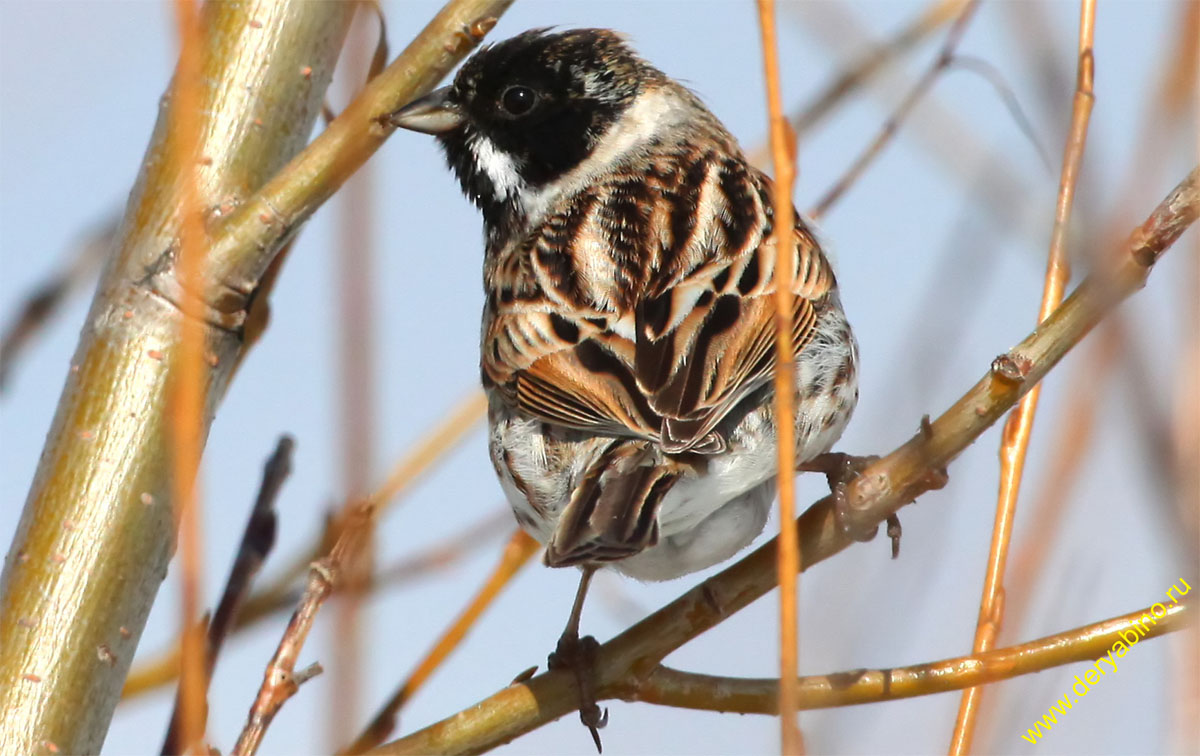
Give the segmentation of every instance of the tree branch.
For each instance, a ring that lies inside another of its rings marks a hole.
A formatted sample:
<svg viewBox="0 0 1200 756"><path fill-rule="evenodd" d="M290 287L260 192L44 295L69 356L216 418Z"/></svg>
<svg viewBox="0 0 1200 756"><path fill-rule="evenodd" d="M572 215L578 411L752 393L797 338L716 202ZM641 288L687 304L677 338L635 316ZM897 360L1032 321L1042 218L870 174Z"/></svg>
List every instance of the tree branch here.
<svg viewBox="0 0 1200 756"><path fill-rule="evenodd" d="M348 107L302 152L223 223L220 235L213 240L209 255L209 286L226 295L216 303L214 316L230 328L244 321L246 301L285 240L371 156L394 130L383 117L432 89L491 29L514 0L451 0L384 71L370 81Z"/></svg>
<svg viewBox="0 0 1200 756"><path fill-rule="evenodd" d="M1148 608L1018 645L973 655L905 667L873 670L860 669L831 674L808 676L799 678L799 705L803 710L874 703L946 692L987 684L1080 661L1090 661L1106 654L1121 637L1121 633L1141 627L1137 621L1152 611ZM690 673L660 666L628 691L619 692L618 698L680 708L747 714L778 714L778 680L721 677ZM1188 602L1166 606L1166 615L1148 626L1142 640L1182 630L1194 622L1195 608Z"/></svg>
<svg viewBox="0 0 1200 756"><path fill-rule="evenodd" d="M1108 269L1089 276L1055 312L1018 346L996 359L982 379L923 432L867 468L846 487L853 530L874 526L938 482L935 471L947 464L1018 401L1116 304L1143 286L1153 264L1200 215L1200 168L1195 168L1130 236L1123 253ZM774 539L601 646L597 653L596 682L601 697L627 689L652 672L667 655L774 588L777 544ZM371 752L380 754L439 753L478 753L502 744L572 711L578 700L572 674L556 670L506 688L468 709ZM830 496L814 504L797 520L803 569L839 553L852 542L835 522Z"/></svg>
<svg viewBox="0 0 1200 756"><path fill-rule="evenodd" d="M795 261L793 244L794 214L792 195L796 179L796 144L783 110L774 0L758 0L759 23L763 46L764 78L766 83L771 152L775 178L772 194L774 233L769 242L774 248L775 287L774 343L775 363L773 374L774 394L773 405L777 437L778 505L780 522L791 522L795 517L795 478L790 472L796 468L795 389L796 368L792 341L795 294ZM803 755L805 748L797 715L797 689L799 645L797 611L800 563L799 542L793 530L785 529L780 532L777 571L780 588L779 640L780 658L780 721L781 753L787 756Z"/></svg>
<svg viewBox="0 0 1200 756"><path fill-rule="evenodd" d="M242 352L241 327L247 324L247 307L276 255L301 224L391 133L376 119L427 90L465 56L513 0L451 0L401 56L316 140L282 171L278 169L301 149L312 127L355 5L349 3L259 2L206 4L198 189L207 212L206 284L186 290L176 278L174 253L180 226L180 179L186 167L171 159L180 135L167 128L176 99L168 96L128 208L117 256L99 287L0 584L0 748L2 752L30 752L43 743L68 752L99 751L135 646L169 559L174 533L171 513L167 394L177 368L179 305L187 296L202 296L205 307L205 434Z"/></svg>
<svg viewBox="0 0 1200 756"><path fill-rule="evenodd" d="M913 108L929 90L940 75L951 63L953 55L978 7L978 0L968 0L951 27L936 58L886 122L876 137L809 212L810 216L815 219L822 217L828 210L861 175L881 152Z"/></svg>
<svg viewBox="0 0 1200 756"><path fill-rule="evenodd" d="M230 631L247 596L251 584L274 546L277 528L276 500L283 484L291 472L294 440L286 435L280 438L274 451L266 463L261 484L245 528L234 562L217 606L207 624L205 637L204 680L209 683L223 644ZM172 715L161 753L166 754L182 753L188 750L180 746L179 727L181 696L177 693ZM174 665L177 670L180 664L176 655Z"/></svg>
<svg viewBox="0 0 1200 756"><path fill-rule="evenodd" d="M1000 481L993 530L973 645L975 654L990 651L995 643L1004 613L1004 578L1027 449L1031 436L1041 388L1038 384L1027 393L1006 422L1000 448ZM1073 115L1063 154L1058 197L1038 322L1044 321L1061 302L1070 274L1070 263L1066 248L1067 230L1074 204L1075 188L1085 148L1093 101L1095 0L1081 0L1077 82L1073 105ZM974 686L963 692L949 751L954 756L967 756L974 733L982 690Z"/></svg>
<svg viewBox="0 0 1200 756"><path fill-rule="evenodd" d="M190 167L179 160L179 134L168 128L180 106L174 82L164 101L110 261L89 313L0 583L0 725L0 753L26 753L56 749L73 753L99 751L131 659L174 545L167 397L178 370L180 311L146 285L147 270L175 245L180 230L182 177ZM304 145L339 52L352 7L344 4L261 1L207 4L204 9L198 152L186 157L197 166L199 199L209 221L258 187ZM200 444L243 346L235 332L205 326L205 405ZM297 76L301 66L311 66L311 79Z"/></svg>

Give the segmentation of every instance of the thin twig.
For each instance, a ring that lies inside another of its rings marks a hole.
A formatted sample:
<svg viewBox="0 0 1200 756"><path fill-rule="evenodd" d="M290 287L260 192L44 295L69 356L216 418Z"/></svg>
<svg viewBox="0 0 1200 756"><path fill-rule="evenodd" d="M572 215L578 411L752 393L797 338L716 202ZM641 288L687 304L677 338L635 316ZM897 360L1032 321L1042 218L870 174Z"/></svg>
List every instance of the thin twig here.
<svg viewBox="0 0 1200 756"><path fill-rule="evenodd" d="M348 180L335 200L341 242L329 250L336 273L336 296L339 320L335 362L337 370L337 420L340 432L334 445L340 460L343 515L369 492L374 472L376 400L376 308L374 284L374 192L373 163L367 162ZM362 548L343 566L347 590L334 600L334 633L338 640L332 644L327 670L329 674L327 714L328 749L350 737L354 723L360 720L362 708L359 692L364 659L360 620L375 555L373 528L370 524ZM359 12L350 30L341 73L342 92L354 92L360 89L371 65L372 42L379 39L370 16ZM383 28L380 14L379 31Z"/></svg>
<svg viewBox="0 0 1200 756"><path fill-rule="evenodd" d="M1076 662L1093 661L1109 652L1117 642L1128 643L1121 634L1133 632L1141 641L1186 629L1194 624L1195 602L1166 605L1164 617L1153 616L1151 607L1014 646L972 655L899 668L849 670L837 673L802 677L798 682L802 710L867 704L935 694L1000 681ZM682 672L662 665L626 691L613 690L613 697L679 708L747 714L778 714L778 680L721 677Z"/></svg>
<svg viewBox="0 0 1200 756"><path fill-rule="evenodd" d="M813 97L788 116L792 127L801 139L823 122L855 93L890 64L894 64L923 40L958 14L968 0L935 0L895 34L887 39L874 44L855 62L844 68ZM753 165L766 166L771 158L769 142L749 152L748 159Z"/></svg>
<svg viewBox="0 0 1200 756"><path fill-rule="evenodd" d="M1030 609L1038 579L1047 575L1045 565L1070 508L1070 491L1082 471L1088 450L1095 438L1095 422L1104 392L1108 387L1121 343L1108 327L1102 327L1090 353L1071 379L1064 382L1073 387L1068 403L1060 414L1058 437L1049 447L1056 451L1048 464L1038 494L1030 508L1029 540L1021 547L1013 560L1010 583L1012 588L1005 591L1008 606L1005 626L1019 632Z"/></svg>
<svg viewBox="0 0 1200 756"><path fill-rule="evenodd" d="M320 672L320 666L314 663L297 674L295 665L320 607L339 585L344 577L342 570L347 558L359 551L374 514L374 507L368 503L361 503L349 515L337 542L327 557L316 561L311 565L308 584L300 602L290 620L273 657L267 666L262 685L251 708L247 721L232 752L233 756L254 756L271 722L286 701L297 692L300 685Z"/></svg>
<svg viewBox="0 0 1200 756"><path fill-rule="evenodd" d="M1000 483L995 519L973 648L975 654L993 649L1003 618L1003 581L1026 454L1040 393L1040 384L1028 392L1005 425L1000 453L1001 460ZM1070 272L1066 241L1079 169L1083 157L1094 96L1093 91L1094 69L1093 40L1095 16L1095 0L1081 0L1077 82L1071 124L1064 151L1059 192L1038 322L1044 321L1061 303ZM955 756L965 756L969 751L975 727L982 688L972 686L963 693L949 752Z"/></svg>
<svg viewBox="0 0 1200 756"><path fill-rule="evenodd" d="M796 176L794 140L783 110L774 0L758 0L759 22L762 38L771 148L775 178L773 186L773 234L769 242L774 248L775 324L774 408L778 467L777 475L780 522L789 523L795 519L795 375L793 334L795 258L794 210L791 199ZM777 571L780 588L780 709L781 751L786 756L803 753L805 749L797 717L795 682L798 674L797 594L800 557L798 540L793 529L785 527L781 530Z"/></svg>
<svg viewBox="0 0 1200 756"><path fill-rule="evenodd" d="M847 517L852 528L877 527L884 519L938 482L931 474L954 459L1035 385L1114 307L1144 284L1153 266L1200 214L1200 170L1198 166L1160 203L1142 225L1132 232L1121 257L1085 280L1057 310L1020 344L994 361L991 369L940 417L892 453L874 463L846 486ZM639 676L651 672L666 655L744 608L776 586L777 543L773 540L699 585L602 646L596 656L596 684L600 695L635 684ZM381 747L371 753L477 753L506 742L570 712L578 701L573 674L555 670L504 689L466 710ZM839 553L852 543L844 529L835 523L831 497L826 497L809 508L797 521L804 569Z"/></svg>
<svg viewBox="0 0 1200 756"><path fill-rule="evenodd" d="M0 393L4 390L18 355L22 349L49 321L70 293L91 279L113 246L119 219L111 218L87 234L71 252L70 261L33 289L21 305L0 338Z"/></svg>
<svg viewBox="0 0 1200 756"><path fill-rule="evenodd" d="M205 338L204 304L197 296L181 296L175 382L168 399L173 466L172 491L178 535L181 589L179 634L181 653L176 752L185 753L204 748L207 713L207 681L203 625L197 622L203 602L204 569L200 509L203 505L197 475L202 451L205 402L204 342ZM197 0L176 0L175 7L180 50L176 73L178 106L173 112L172 131L176 134L174 162L183 168L179 201L180 227L176 254L175 278L183 292L197 291L205 273L205 234L199 180L199 163L202 56L204 41Z"/></svg>
<svg viewBox="0 0 1200 756"><path fill-rule="evenodd" d="M274 451L265 464L262 481L248 520L232 567L216 609L207 625L205 656L205 682L210 682L223 642L233 627L254 578L261 568L274 545L277 529L276 500L283 484L290 474L294 439L285 435L280 438ZM162 751L163 755L181 752L180 733L180 697L178 693Z"/></svg>
<svg viewBox="0 0 1200 756"><path fill-rule="evenodd" d="M921 107L913 109L907 120L914 127L902 132L922 149L930 160L953 178L974 182L982 170L989 171L987 181L980 184L987 200L979 206L993 222L998 242L1005 238L1024 234L1032 228L1031 219L1041 217L1040 209L1033 206L1036 196L1028 180L1014 170L1011 160L996 161L991 158L997 150L981 142L978 129L962 120L957 107L943 101L932 88L922 99ZM785 7L804 19L812 43L825 49L828 55L843 57L873 44L873 38L867 25L844 3L788 3ZM894 110L897 93L907 93L916 82L897 68L882 68L861 86L860 93L865 97L873 99L890 111ZM1133 223L1133 219L1128 219L1118 227L1122 230ZM954 9L954 15L959 16L960 5Z"/></svg>
<svg viewBox="0 0 1200 756"><path fill-rule="evenodd" d="M395 730L400 710L415 694L458 646L480 617L519 570L541 546L521 529L512 535L502 554L501 558L485 583L442 635L409 676L387 701L360 735L339 753L359 754L379 745Z"/></svg>
<svg viewBox="0 0 1200 756"><path fill-rule="evenodd" d="M457 534L420 552L380 570L371 581L368 590L377 591L397 586L455 564L489 543L491 539L503 532L503 528L512 522L511 512L506 507L491 514ZM130 672L122 692L122 699L129 699L152 691L176 679L179 665L178 649L176 645L152 658L138 663ZM232 629L236 632L252 627L277 613L294 607L300 599L302 586L294 590L253 594L238 613Z"/></svg>
<svg viewBox="0 0 1200 756"><path fill-rule="evenodd" d="M971 0L962 10L952 26L935 60L906 96L899 106L887 120L874 140L816 204L808 214L815 219L821 217L861 175L880 153L898 130L900 125L917 103L951 62L955 51L965 31L979 4L978 0Z"/></svg>
<svg viewBox="0 0 1200 756"><path fill-rule="evenodd" d="M1012 88L1005 80L1003 75L997 67L988 61L975 56L958 54L952 57L949 67L968 71L977 75L985 81L998 96L1019 130L1033 148L1049 175L1052 170L1051 161L1047 150L1038 138L1033 125Z"/></svg>

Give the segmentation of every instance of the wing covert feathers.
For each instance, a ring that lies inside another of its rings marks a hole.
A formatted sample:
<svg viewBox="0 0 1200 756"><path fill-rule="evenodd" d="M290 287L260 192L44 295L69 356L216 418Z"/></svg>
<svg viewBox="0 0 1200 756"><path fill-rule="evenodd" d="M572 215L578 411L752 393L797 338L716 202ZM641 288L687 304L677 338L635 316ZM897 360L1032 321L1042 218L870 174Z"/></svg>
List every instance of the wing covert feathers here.
<svg viewBox="0 0 1200 756"><path fill-rule="evenodd" d="M483 333L483 378L523 410L558 425L657 442L666 453L716 453L726 448L716 426L742 399L769 380L774 364L774 246L771 240L770 180L760 172L716 149L686 155L680 145L657 157L649 174L613 176L574 196L521 242L489 252L484 276L489 295ZM795 262L793 344L798 355L812 337L817 316L835 285L833 274L809 229L798 219L790 241ZM595 486L578 491L578 512L603 512L606 500L599 470ZM636 475L621 488L667 486L650 472ZM573 554L567 543L596 541L578 538L576 525L557 553ZM621 520L641 540L652 536ZM619 464L637 467L629 450Z"/></svg>

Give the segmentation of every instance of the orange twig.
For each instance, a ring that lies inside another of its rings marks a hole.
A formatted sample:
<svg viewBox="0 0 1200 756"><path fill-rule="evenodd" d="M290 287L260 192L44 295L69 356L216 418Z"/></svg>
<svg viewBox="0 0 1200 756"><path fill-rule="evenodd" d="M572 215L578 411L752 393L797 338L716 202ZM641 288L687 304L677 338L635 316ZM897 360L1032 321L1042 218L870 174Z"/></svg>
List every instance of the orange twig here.
<svg viewBox="0 0 1200 756"><path fill-rule="evenodd" d="M503 552L500 560L485 583L394 694L389 699L362 733L342 753L362 753L382 743L395 728L400 709L406 704L458 646L471 628L518 571L539 548L539 544L521 529L513 534Z"/></svg>
<svg viewBox="0 0 1200 756"><path fill-rule="evenodd" d="M791 197L796 177L794 140L782 104L774 0L758 0L770 126L770 141L775 174L773 190L773 233L771 241L775 251L775 347L774 394L778 457L778 480L780 523L791 523L795 517L795 377L794 356L791 335L793 330L795 261L794 249L794 210ZM798 536L792 528L782 527L777 566L780 590L780 715L782 754L802 754L804 746L798 723L796 679L798 675L797 593L800 559Z"/></svg>
<svg viewBox="0 0 1200 756"><path fill-rule="evenodd" d="M1032 388L1022 400L1005 425L1001 449L1001 479L994 526L973 650L977 654L993 648L1003 615L1003 579L1025 458L1040 392L1040 385ZM1077 79L1071 125L1064 152L1059 191L1042 301L1038 321L1043 322L1061 302L1070 271L1066 248L1066 234L1072 208L1079 167L1082 161L1093 100L1094 59L1093 54L1093 33L1095 18L1095 0L1082 0L1081 4ZM966 690L962 698L949 751L953 756L963 756L970 750L982 689L974 686Z"/></svg>
<svg viewBox="0 0 1200 756"><path fill-rule="evenodd" d="M1114 365L1120 353L1121 342L1111 328L1102 328L1091 354L1068 384L1075 387L1067 407L1063 410L1058 439L1052 445L1056 452L1043 479L1040 492L1031 508L1031 538L1017 553L1011 575L1013 590L1005 592L1010 596L1008 616L1013 629L1019 629L1030 607L1037 580L1044 575L1045 563L1069 508L1069 493L1081 471L1094 435L1096 417L1104 391L1109 385Z"/></svg>
<svg viewBox="0 0 1200 756"><path fill-rule="evenodd" d="M439 425L426 435L418 446L405 455L393 468L387 480L370 497L371 502L382 507L414 482L463 439L464 435L485 415L487 404L486 396L480 391L476 390L447 414Z"/></svg>
<svg viewBox="0 0 1200 756"><path fill-rule="evenodd" d="M178 99L171 128L178 134L176 163L182 167L183 174L180 195L180 228L177 253L177 280L185 295L180 298L179 347L174 357L178 365L177 380L170 397L171 437L174 470L172 484L179 541L181 592L180 641L181 646L179 743L184 754L203 744L207 717L204 627L197 622L202 601L203 559L197 475L201 452L205 395L204 376L204 302L192 292L202 289L206 243L197 175L198 163L200 91L202 33L198 7L194 0L175 0L177 26L181 50L176 74L179 84L175 94Z"/></svg>

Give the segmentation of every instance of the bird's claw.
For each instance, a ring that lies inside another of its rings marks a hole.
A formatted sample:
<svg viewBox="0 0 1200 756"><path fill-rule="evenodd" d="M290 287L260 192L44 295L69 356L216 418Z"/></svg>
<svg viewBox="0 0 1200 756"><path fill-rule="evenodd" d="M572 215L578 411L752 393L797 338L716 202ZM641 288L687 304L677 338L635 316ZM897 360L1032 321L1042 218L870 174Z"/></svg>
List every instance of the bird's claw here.
<svg viewBox="0 0 1200 756"><path fill-rule="evenodd" d="M579 694L579 710L581 722L588 728L598 753L602 753L602 744L599 732L608 723L608 711L597 704L595 694L595 656L600 644L591 636L580 637L575 634L565 634L559 639L555 651L548 656L548 667L552 670L570 669L574 674Z"/></svg>

